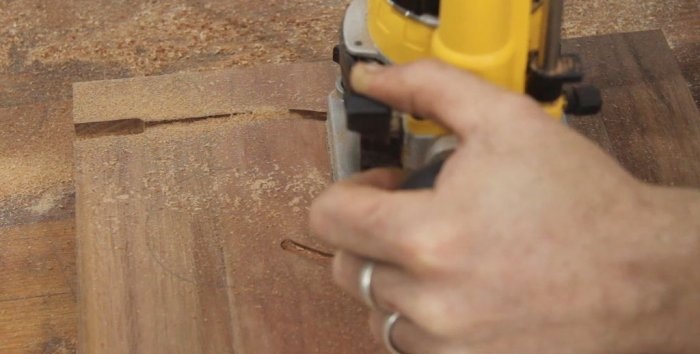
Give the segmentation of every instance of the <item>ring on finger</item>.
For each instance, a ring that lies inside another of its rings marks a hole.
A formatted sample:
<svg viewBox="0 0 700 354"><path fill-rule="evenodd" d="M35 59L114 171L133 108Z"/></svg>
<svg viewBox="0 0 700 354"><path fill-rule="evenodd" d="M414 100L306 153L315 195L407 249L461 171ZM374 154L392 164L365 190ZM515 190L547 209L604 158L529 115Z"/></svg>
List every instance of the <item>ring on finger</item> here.
<svg viewBox="0 0 700 354"><path fill-rule="evenodd" d="M374 261L368 260L363 266L359 274L359 287L361 295L363 301L370 309L374 310L379 309L373 295L372 290L372 283L373 279L374 271L376 265Z"/></svg>
<svg viewBox="0 0 700 354"><path fill-rule="evenodd" d="M401 317L400 313L396 312L388 316L387 316L384 322L382 335L384 344L387 350L392 354L407 354L398 350L395 345L392 339L392 334L393 328L400 318Z"/></svg>

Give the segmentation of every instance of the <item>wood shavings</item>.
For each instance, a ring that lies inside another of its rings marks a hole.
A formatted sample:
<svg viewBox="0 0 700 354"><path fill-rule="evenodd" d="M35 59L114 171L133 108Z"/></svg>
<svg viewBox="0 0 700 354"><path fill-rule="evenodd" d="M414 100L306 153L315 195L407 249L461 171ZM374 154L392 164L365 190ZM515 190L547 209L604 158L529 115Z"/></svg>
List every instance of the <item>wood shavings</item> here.
<svg viewBox="0 0 700 354"><path fill-rule="evenodd" d="M42 31L32 38L33 45L27 51L26 61L53 64L74 60L116 64L133 69L136 74L147 75L180 70L182 61L197 62L196 66L212 68L286 62L302 59L327 59L338 32L339 22L348 0L310 0L291 7L284 4L263 4L257 1L213 1L203 6L189 1L143 2L135 6L107 5L108 9L81 1L76 1L71 21L77 25L69 31ZM11 25L5 32L9 37L0 48L6 48L3 63L9 64L8 50L14 45L28 43L19 33L20 29ZM34 30L42 23L42 16L35 19L15 17L6 19L7 24L19 24ZM31 15L46 15L47 7L34 8ZM8 12L23 5L8 6ZM69 15L59 11L56 15Z"/></svg>
<svg viewBox="0 0 700 354"><path fill-rule="evenodd" d="M49 154L50 155L32 155L12 157L0 157L0 195L0 199L4 199L14 195L29 195L41 192L46 188L55 182L70 183L72 171L70 164Z"/></svg>

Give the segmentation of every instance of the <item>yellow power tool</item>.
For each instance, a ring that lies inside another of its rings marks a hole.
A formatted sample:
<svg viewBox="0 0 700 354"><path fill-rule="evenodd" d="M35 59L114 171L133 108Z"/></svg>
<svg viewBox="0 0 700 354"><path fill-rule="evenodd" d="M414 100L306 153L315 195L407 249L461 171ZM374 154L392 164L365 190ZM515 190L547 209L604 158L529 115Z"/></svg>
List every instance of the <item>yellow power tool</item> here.
<svg viewBox="0 0 700 354"><path fill-rule="evenodd" d="M582 66L578 57L572 54L562 55L560 47L564 0L353 0L346 11L342 26L340 44L334 48L333 59L341 66L341 76L329 98L328 124L334 175L338 180L364 169L380 166L399 166L426 176L416 185L406 187L429 187L447 154L455 148L456 140L450 133L431 121L400 112L353 91L349 82L350 69L357 61L373 61L386 65L407 63L426 58L437 58L456 67L472 72L495 84L515 92L530 95L555 119L565 119L567 114L585 115L598 113L602 103L599 91L594 87L572 84L582 81Z"/></svg>

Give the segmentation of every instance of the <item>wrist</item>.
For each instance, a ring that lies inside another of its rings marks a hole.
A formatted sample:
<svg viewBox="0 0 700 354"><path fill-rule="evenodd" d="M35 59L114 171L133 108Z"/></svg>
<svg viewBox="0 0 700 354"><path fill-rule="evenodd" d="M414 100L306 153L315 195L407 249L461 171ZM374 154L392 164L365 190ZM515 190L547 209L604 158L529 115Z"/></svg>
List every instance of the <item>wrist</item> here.
<svg viewBox="0 0 700 354"><path fill-rule="evenodd" d="M638 261L645 266L637 267L633 266L628 277L634 289L643 294L637 298L642 300L638 307L639 310L629 344L638 344L627 348L633 349L630 353L660 352L667 353L700 353L700 273L700 193L696 191L652 186L645 186L640 202L640 214L635 229L643 239L631 241L644 244L643 258Z"/></svg>

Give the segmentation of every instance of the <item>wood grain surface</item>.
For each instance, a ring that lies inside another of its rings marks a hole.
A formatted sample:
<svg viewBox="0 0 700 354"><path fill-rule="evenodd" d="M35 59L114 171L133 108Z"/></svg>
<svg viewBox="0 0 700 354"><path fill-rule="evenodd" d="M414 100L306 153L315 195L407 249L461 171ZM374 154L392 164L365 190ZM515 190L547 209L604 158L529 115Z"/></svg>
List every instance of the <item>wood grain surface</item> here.
<svg viewBox="0 0 700 354"><path fill-rule="evenodd" d="M281 94L293 98L282 102L303 112L320 108L315 100L302 95L312 92L321 97L333 90L336 70L318 70L300 94L299 85L285 86L286 72L297 73L299 65L256 71L246 85L221 87L201 93L199 84L209 82L212 76L240 75L251 71L243 70L188 77L182 96L207 94L212 97L257 96L257 100L235 101L256 112L174 122L147 127L139 134L82 138L76 141L76 208L80 289L79 353L370 353L377 350L365 327L366 311L332 284L329 274L330 252L311 237L305 220L311 200L331 181L324 122L298 113L268 109ZM91 104L83 95L105 102L93 92L107 92L116 84L129 91L129 80L115 83L91 83L93 91L76 84L75 103ZM230 101L215 99L206 108L218 113L239 111ZM140 110L136 101L133 106L141 115L126 115L148 121L161 115L163 110ZM97 118L109 117L112 105L131 104L118 99L95 112ZM154 88L168 85L172 76L149 78ZM191 117L211 115L194 104ZM261 90L277 87L277 95L267 95ZM329 62L300 66L329 68ZM95 121L80 114L75 122ZM180 107L178 115L188 117L186 107ZM134 79L134 86L142 85L142 79ZM227 92L244 90L248 93Z"/></svg>
<svg viewBox="0 0 700 354"><path fill-rule="evenodd" d="M696 104L700 104L700 1L696 0L613 0L565 0L564 36L570 38L577 38L598 35L650 30L661 30L665 36L668 43L693 94Z"/></svg>
<svg viewBox="0 0 700 354"><path fill-rule="evenodd" d="M370 353L378 350L367 334L364 309L330 284L328 250L310 237L305 219L309 203L329 182L328 158L323 122L285 111L263 111L256 113L164 124L147 128L138 134L81 138L76 143L77 224L80 290L79 352L90 353ZM662 33L653 31L578 39L567 42L565 49L580 53L587 64L588 81L602 88L606 105L600 116L571 119L571 125L603 146L637 176L651 182L687 186L700 186L700 115Z"/></svg>
<svg viewBox="0 0 700 354"><path fill-rule="evenodd" d="M52 225L58 220L72 226L74 191L72 180L72 145L71 86L73 82L208 70L273 63L323 60L329 57L330 45L337 40L337 29L347 0L301 0L293 2L236 0L167 0L155 2L142 0L110 1L78 0L62 1L16 0L0 2L0 168L7 173L0 175L0 224L12 227L0 227L0 255L21 254L27 259L39 250L56 247L54 238L60 234ZM566 0L565 36L574 37L661 28L695 96L696 103L700 101L700 3L696 0ZM49 287L35 286L28 280L5 283L3 291L41 297L21 308L27 315L19 315L14 298L2 300L0 315L0 354L65 354L75 352L76 298L70 295L52 296ZM0 269L7 278L32 277L25 259ZM32 235L32 250L23 250L26 244L13 241L9 230L26 225L26 236ZM53 255L62 264L75 263L75 254L71 246ZM73 226L64 237L66 243L74 243ZM74 268L66 268L71 283L77 281Z"/></svg>
<svg viewBox="0 0 700 354"><path fill-rule="evenodd" d="M588 82L596 85L602 89L605 104L601 114L593 117L576 117L571 119L571 125L603 146L636 176L648 182L672 186L700 187L700 114L676 61L661 31L642 32L581 38L565 42L564 50L579 53L585 63Z"/></svg>
<svg viewBox="0 0 700 354"><path fill-rule="evenodd" d="M365 326L365 313L360 305L341 293L330 281L328 251L312 239L306 224L307 206L329 181L324 123L283 113L261 118L257 113L246 119L238 116L223 121L197 122L151 128L137 135L83 139L76 142L77 231L80 290L79 353L371 353L373 346Z"/></svg>
<svg viewBox="0 0 700 354"><path fill-rule="evenodd" d="M73 219L59 219L30 224L0 227L3 244L12 245L12 252L0 251L0 334L0 353L70 353L75 351L77 330L76 325L77 315L75 303L76 287L75 281L74 224Z"/></svg>

